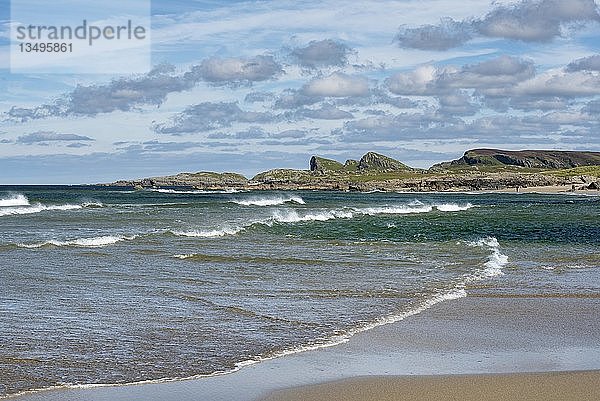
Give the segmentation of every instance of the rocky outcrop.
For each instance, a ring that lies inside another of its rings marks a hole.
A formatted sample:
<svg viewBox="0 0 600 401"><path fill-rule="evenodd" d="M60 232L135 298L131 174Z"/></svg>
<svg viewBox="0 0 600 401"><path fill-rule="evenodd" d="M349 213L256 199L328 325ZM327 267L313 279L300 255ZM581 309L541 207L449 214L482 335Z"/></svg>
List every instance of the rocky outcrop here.
<svg viewBox="0 0 600 401"><path fill-rule="evenodd" d="M237 173L215 173L211 172L183 173L171 176L147 178L138 180L122 181L105 185L124 186L140 189L147 188L175 188L222 189L234 188L252 190L295 190L299 189L367 191L459 191L486 190L561 185L577 189L597 189L600 175L600 153L589 152L529 151L512 152L487 149L468 150L461 159L441 164L427 170L414 169L396 160L374 152L367 153L359 160L348 160L343 164L334 160L313 156L309 161L310 170L275 169L259 173L250 180ZM583 167L569 168L584 163ZM570 166L566 170L557 166ZM538 166L551 166L543 168Z"/></svg>
<svg viewBox="0 0 600 401"><path fill-rule="evenodd" d="M358 163L358 171L364 171L387 172L394 171L411 170L411 168L400 162L396 160L386 156L373 152L368 152L363 156Z"/></svg>
<svg viewBox="0 0 600 401"><path fill-rule="evenodd" d="M312 156L309 162L309 167L311 172L324 172L339 171L343 169L344 165L337 161L317 156Z"/></svg>
<svg viewBox="0 0 600 401"><path fill-rule="evenodd" d="M547 169L563 169L583 166L600 165L600 152L566 151L544 150L534 150L512 151L493 149L474 149L466 152L460 159L454 160L448 163L442 163L435 166L445 168L456 166L512 166L528 168Z"/></svg>
<svg viewBox="0 0 600 401"><path fill-rule="evenodd" d="M180 173L176 175L159 177L146 178L138 180L123 181L118 181L110 185L140 188L180 187L199 189L239 188L244 187L248 184L247 178L242 175L235 173L196 172L198 173Z"/></svg>

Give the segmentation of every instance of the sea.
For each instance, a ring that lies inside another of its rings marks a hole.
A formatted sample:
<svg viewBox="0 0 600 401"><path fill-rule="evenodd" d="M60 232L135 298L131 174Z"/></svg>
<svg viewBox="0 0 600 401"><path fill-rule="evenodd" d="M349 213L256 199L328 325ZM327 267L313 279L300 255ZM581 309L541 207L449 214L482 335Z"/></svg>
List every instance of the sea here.
<svg viewBox="0 0 600 401"><path fill-rule="evenodd" d="M75 387L186 379L228 373L271 358L346 342L355 334L385 324L401 321L443 302L467 296L572 297L597 297L600 292L600 196L560 194L324 192L316 191L202 191L177 188L133 190L113 187L35 186L0 186L0 396L64 386Z"/></svg>

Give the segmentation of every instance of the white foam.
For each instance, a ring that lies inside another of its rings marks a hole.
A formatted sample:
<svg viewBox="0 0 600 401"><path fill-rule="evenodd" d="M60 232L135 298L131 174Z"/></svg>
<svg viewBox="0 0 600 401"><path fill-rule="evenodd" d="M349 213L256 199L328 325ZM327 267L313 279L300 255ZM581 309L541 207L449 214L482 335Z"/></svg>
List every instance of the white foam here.
<svg viewBox="0 0 600 401"><path fill-rule="evenodd" d="M24 195L20 194L17 194L13 195L8 198L4 198L0 199L0 207L24 206L26 206L30 205L28 198Z"/></svg>
<svg viewBox="0 0 600 401"><path fill-rule="evenodd" d="M16 207L8 207L0 209L0 216L32 214L37 213L48 210L71 210L80 209L84 206L80 205L49 205L35 204L30 206Z"/></svg>
<svg viewBox="0 0 600 401"><path fill-rule="evenodd" d="M402 214L425 213L433 211L433 207L429 205L417 205L413 206L409 205L399 205L397 206L389 206L373 207L360 209L356 209L358 212L369 215L388 214Z"/></svg>
<svg viewBox="0 0 600 401"><path fill-rule="evenodd" d="M173 194L198 194L231 193L236 193L241 191L231 188L224 190L177 190L171 189L153 188L149 189L149 191L162 193Z"/></svg>
<svg viewBox="0 0 600 401"><path fill-rule="evenodd" d="M99 208L104 207L103 203L99 202L84 202L82 205L82 207L87 208Z"/></svg>
<svg viewBox="0 0 600 401"><path fill-rule="evenodd" d="M137 239L137 234L132 236L104 236L85 238L80 238L72 240L63 241L53 240L32 244L18 244L19 247L28 248L38 248L48 246L54 246L61 247L65 246L86 247L91 247L91 248L107 246L121 241Z"/></svg>
<svg viewBox="0 0 600 401"><path fill-rule="evenodd" d="M281 223L290 223L316 221L326 221L339 218L347 219L355 217L353 212L345 210L329 210L300 214L294 210L275 210L272 217L274 222Z"/></svg>
<svg viewBox="0 0 600 401"><path fill-rule="evenodd" d="M247 227L227 227L223 228L209 230L201 230L179 231L169 231L173 234L178 236L207 238L220 237L231 235L234 235L244 230Z"/></svg>
<svg viewBox="0 0 600 401"><path fill-rule="evenodd" d="M195 254L175 254L177 255L173 255L173 257L179 259L183 260L191 258L195 256Z"/></svg>
<svg viewBox="0 0 600 401"><path fill-rule="evenodd" d="M451 212L464 211L474 207L471 203L467 203L466 205L462 205L447 203L445 204L436 204L434 205L437 210L444 212Z"/></svg>
<svg viewBox="0 0 600 401"><path fill-rule="evenodd" d="M305 204L305 202L300 196L292 195L294 196L282 197L284 196L268 197L256 197L244 199L232 199L231 202L241 205L248 206L272 206L281 205L289 202L294 203L301 204Z"/></svg>
<svg viewBox="0 0 600 401"><path fill-rule="evenodd" d="M466 243L470 246L485 247L491 250L492 252L488 258L487 262L484 263L485 269L478 275L468 281L472 281L484 278L489 278L505 274L501 271L508 262L508 256L501 254L499 241L494 237L487 237L477 241Z"/></svg>

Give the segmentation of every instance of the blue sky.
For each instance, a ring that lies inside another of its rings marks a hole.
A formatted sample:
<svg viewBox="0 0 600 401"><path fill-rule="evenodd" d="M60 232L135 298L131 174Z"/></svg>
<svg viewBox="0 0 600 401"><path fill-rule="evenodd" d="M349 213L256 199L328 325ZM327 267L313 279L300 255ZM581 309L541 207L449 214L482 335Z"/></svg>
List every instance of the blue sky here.
<svg viewBox="0 0 600 401"><path fill-rule="evenodd" d="M10 14L7 0L2 0L0 14L0 184L91 183L188 171L238 171L248 176L273 167L305 168L312 153L338 159L357 158L371 149L394 157L412 166L423 167L460 156L466 149L479 147L593 150L600 151L600 13L594 0L488 1L413 0L348 2L344 1L152 1L152 70L146 73L113 75L99 74L11 74L8 67ZM106 0L107 7L118 7L119 2Z"/></svg>

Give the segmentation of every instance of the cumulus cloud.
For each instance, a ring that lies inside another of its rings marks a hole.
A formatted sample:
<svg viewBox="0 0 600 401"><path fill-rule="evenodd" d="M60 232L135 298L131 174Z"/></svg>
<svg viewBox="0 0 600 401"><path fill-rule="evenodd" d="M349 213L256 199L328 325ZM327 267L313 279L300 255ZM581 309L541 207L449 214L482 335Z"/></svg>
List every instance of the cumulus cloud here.
<svg viewBox="0 0 600 401"><path fill-rule="evenodd" d="M470 95L463 91L458 91L453 93L442 95L438 99L440 107L438 111L439 113L447 115L464 115L464 116L476 114L479 109L478 105L474 104Z"/></svg>
<svg viewBox="0 0 600 401"><path fill-rule="evenodd" d="M277 117L270 113L262 112L245 111L241 109L236 102L223 102L217 103L205 102L187 107L184 111L175 115L169 123L156 124L152 127L156 133L163 134L181 134L208 131L221 128L228 127L237 122L248 123L264 123L274 121Z"/></svg>
<svg viewBox="0 0 600 401"><path fill-rule="evenodd" d="M442 77L446 86L479 88L486 87L494 87L512 85L527 79L535 75L535 67L533 62L510 56L503 55L492 59L488 60L472 65L467 65L457 72L448 74Z"/></svg>
<svg viewBox="0 0 600 401"><path fill-rule="evenodd" d="M393 93L404 95L441 95L454 93L458 90L470 89L485 90L492 88L506 88L529 79L535 75L535 68L533 62L509 56L504 55L470 65L466 65L460 68L448 66L438 68L432 65L421 66L412 71L397 73L386 80L387 87Z"/></svg>
<svg viewBox="0 0 600 401"><path fill-rule="evenodd" d="M302 93L308 96L331 97L364 96L368 95L369 91L369 84L366 78L359 76L354 76L341 73L334 73L328 76L320 78L316 78L307 83L302 89Z"/></svg>
<svg viewBox="0 0 600 401"><path fill-rule="evenodd" d="M567 71L573 72L574 71L580 71L584 70L589 71L600 71L600 54L594 55L587 57L581 58L570 63L567 67Z"/></svg>
<svg viewBox="0 0 600 401"><path fill-rule="evenodd" d="M73 90L51 103L31 108L12 107L7 113L9 119L22 122L33 119L38 119L56 116L94 116L101 113L108 113L116 111L131 111L142 105L152 105L159 106L164 102L169 94L189 90L203 80L216 85L236 85L258 81L262 81L273 78L282 71L281 66L270 56L257 56L250 58L210 58L205 60L200 64L181 74L174 74L175 69L172 65L164 64L157 66L147 74L139 76L118 78L106 84L92 85L79 85Z"/></svg>
<svg viewBox="0 0 600 401"><path fill-rule="evenodd" d="M471 38L473 29L468 22L460 21L456 21L451 18L442 18L439 25L426 25L416 28L409 28L405 25L403 25L394 40L400 47L407 48L413 48L425 50L446 50L458 46Z"/></svg>
<svg viewBox="0 0 600 401"><path fill-rule="evenodd" d="M52 131L38 131L32 133L20 136L17 138L16 142L22 144L31 144L49 142L88 141L95 141L92 138L85 136L80 135L63 133L59 133Z"/></svg>
<svg viewBox="0 0 600 401"><path fill-rule="evenodd" d="M333 103L346 104L353 104L357 102L365 102L370 103L372 96L369 86L369 82L366 77L350 75L342 73L334 73L328 76L315 78L304 85L299 90L293 89L289 89L282 91L276 99L274 103L273 107L277 109L296 109L312 105L320 102L326 98Z"/></svg>
<svg viewBox="0 0 600 401"><path fill-rule="evenodd" d="M295 109L302 106L311 105L319 102L322 98L319 96L305 95L301 90L287 89L282 92L277 98L274 104L274 108L279 109Z"/></svg>
<svg viewBox="0 0 600 401"><path fill-rule="evenodd" d="M493 37L500 37L525 41L542 42L549 41L560 34L561 24L577 21L599 21L600 17L594 0L544 0L540 1L526 1L510 6L501 6L488 13L482 20L475 22L475 26L482 35Z"/></svg>
<svg viewBox="0 0 600 401"><path fill-rule="evenodd" d="M146 104L159 105L163 103L169 93L189 90L198 82L196 77L188 72L180 75L172 75L174 67L167 65L159 65L147 74L141 76L115 79L106 84L85 86L80 84L71 92L66 94L51 104L46 104L33 108L21 108L13 107L8 112L9 118L22 122L32 119L46 118L53 116L91 116L101 113L107 113L115 111L129 111L138 106Z"/></svg>
<svg viewBox="0 0 600 401"><path fill-rule="evenodd" d="M225 85L234 84L249 83L259 81L263 81L271 79L282 72L282 68L280 64L275 61L272 56L259 55L251 58L234 57L230 58L225 58L213 57L205 60L198 66L194 66L191 71L191 75L196 75L205 81L215 84Z"/></svg>
<svg viewBox="0 0 600 401"><path fill-rule="evenodd" d="M545 97L571 97L592 96L600 94L600 75L586 71L567 72L562 69L558 70L549 70L519 83L513 87L495 88L486 89L484 93L489 96L522 96Z"/></svg>
<svg viewBox="0 0 600 401"><path fill-rule="evenodd" d="M419 67L412 71L398 73L387 79L386 84L391 92L396 94L413 95L428 95L437 93L434 84L439 76L439 71L433 65L425 65Z"/></svg>
<svg viewBox="0 0 600 401"><path fill-rule="evenodd" d="M327 66L343 66L347 64L348 60L348 55L352 52L351 48L342 43L340 43L330 39L318 41L311 41L307 46L293 50L291 54L302 67L313 69L315 68Z"/></svg>
<svg viewBox="0 0 600 401"><path fill-rule="evenodd" d="M444 19L437 25L425 25L414 28L402 27L395 40L400 47L428 50L444 50L461 45L476 35L504 38L532 42L547 42L560 35L562 25L577 22L600 21L600 16L594 0L543 0L539 1L525 0L516 4L510 5L500 5L481 18L473 18L462 21L455 21L449 18Z"/></svg>
<svg viewBox="0 0 600 401"><path fill-rule="evenodd" d="M410 113L372 117L346 122L342 129L333 130L341 142L377 144L379 142L385 142L435 140L456 142L463 141L500 144L498 143L540 143L555 142L555 138L565 136L574 129L590 141L595 138L599 139L594 117L574 110L563 112L553 112L540 115L517 116L509 115L501 115L481 117L468 122L460 118L450 118L438 112Z"/></svg>
<svg viewBox="0 0 600 401"><path fill-rule="evenodd" d="M391 115L375 116L346 122L342 128L333 131L342 141L351 142L388 141L408 140L419 138L429 138L428 132L432 129L438 129L446 133L445 136L452 137L455 133L450 130L444 130L450 127L457 127L463 124L462 120L441 114L436 112L426 111L427 112L409 113L401 113L397 115Z"/></svg>

